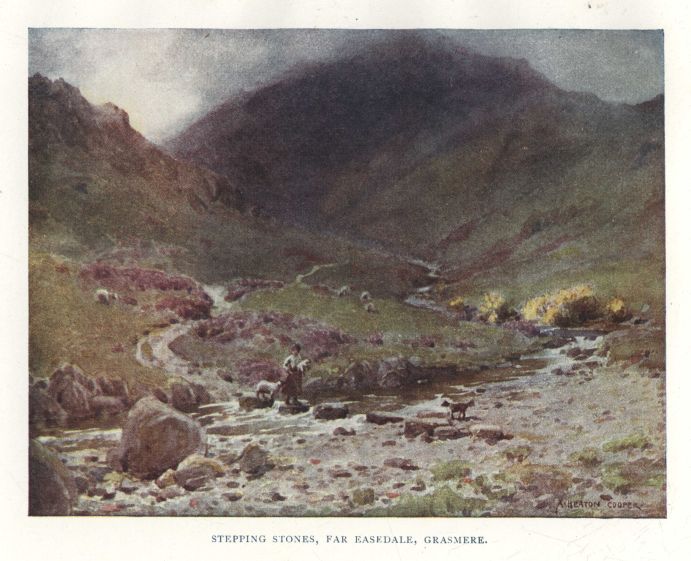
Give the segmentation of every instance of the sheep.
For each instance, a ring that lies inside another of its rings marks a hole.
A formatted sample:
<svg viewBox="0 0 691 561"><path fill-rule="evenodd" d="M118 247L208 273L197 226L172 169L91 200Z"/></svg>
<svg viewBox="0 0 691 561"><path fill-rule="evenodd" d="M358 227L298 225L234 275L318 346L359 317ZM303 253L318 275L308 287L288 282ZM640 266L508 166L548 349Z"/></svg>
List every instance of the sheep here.
<svg viewBox="0 0 691 561"><path fill-rule="evenodd" d="M469 407L474 406L474 400L471 399L470 401L465 403L457 402L457 403L444 400L441 404L441 406L449 408L449 420L452 421L454 420L454 415L459 414L463 416L457 418L460 420L466 420L466 412Z"/></svg>
<svg viewBox="0 0 691 561"><path fill-rule="evenodd" d="M255 394L258 401L267 404L272 404L277 396L283 383L280 381L273 383L266 380L262 380L255 386Z"/></svg>
<svg viewBox="0 0 691 561"><path fill-rule="evenodd" d="M360 301L363 302L367 302L371 300L372 299L371 294L367 291L363 291L360 296Z"/></svg>
<svg viewBox="0 0 691 561"><path fill-rule="evenodd" d="M103 288L96 289L96 291L94 296L95 300L101 304L108 305L118 300L118 295L115 293Z"/></svg>
<svg viewBox="0 0 691 561"><path fill-rule="evenodd" d="M371 302L367 302L364 307L365 311L369 313L376 313L376 310L374 304Z"/></svg>
<svg viewBox="0 0 691 561"><path fill-rule="evenodd" d="M337 296L339 297L343 297L349 294L350 294L351 290L350 286L346 285L344 285L337 290Z"/></svg>

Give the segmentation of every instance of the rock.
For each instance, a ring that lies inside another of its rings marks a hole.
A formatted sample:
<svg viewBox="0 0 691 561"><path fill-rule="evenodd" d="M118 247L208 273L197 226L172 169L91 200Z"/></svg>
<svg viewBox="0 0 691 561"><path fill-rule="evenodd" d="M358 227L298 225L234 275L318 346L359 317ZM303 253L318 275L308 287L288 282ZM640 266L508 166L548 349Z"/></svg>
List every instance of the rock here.
<svg viewBox="0 0 691 561"><path fill-rule="evenodd" d="M96 382L102 393L105 396L121 398L126 403L130 400L130 391L127 382L119 378L112 378L101 376L97 378Z"/></svg>
<svg viewBox="0 0 691 561"><path fill-rule="evenodd" d="M426 422L414 420L406 420L404 427L404 435L408 438L413 438L422 434L426 434L431 437L437 427L449 426L445 424Z"/></svg>
<svg viewBox="0 0 691 561"><path fill-rule="evenodd" d="M396 446L397 444L395 440L387 440L382 442L382 447Z"/></svg>
<svg viewBox="0 0 691 561"><path fill-rule="evenodd" d="M250 411L255 409L270 408L273 406L274 402L273 400L265 400L259 399L254 395L243 395L238 398L238 403L241 408L245 410Z"/></svg>
<svg viewBox="0 0 691 561"><path fill-rule="evenodd" d="M389 458L384 461L383 464L388 467L396 468L408 471L421 469L417 465L413 464L411 460L403 458Z"/></svg>
<svg viewBox="0 0 691 561"><path fill-rule="evenodd" d="M138 401L130 411L124 426L120 443L110 454L111 465L144 479L154 479L170 468L176 468L181 461L191 454L202 451L205 438L204 431L196 421L164 404L152 397L145 397Z"/></svg>
<svg viewBox="0 0 691 561"><path fill-rule="evenodd" d="M242 492L230 492L226 493L223 493L223 497L227 500L233 502L239 501L244 496Z"/></svg>
<svg viewBox="0 0 691 561"><path fill-rule="evenodd" d="M172 469L168 469L160 476L155 480L155 484L161 489L169 487L176 484L175 477L175 471Z"/></svg>
<svg viewBox="0 0 691 561"><path fill-rule="evenodd" d="M36 440L31 440L29 450L29 515L36 516L53 516L68 515L72 513L72 505L78 494L77 488L68 470L60 460L56 454Z"/></svg>
<svg viewBox="0 0 691 561"><path fill-rule="evenodd" d="M405 419L403 417L392 415L393 414L374 412L368 412L366 415L366 421L372 423L379 425L383 425L389 423L398 423L403 421Z"/></svg>
<svg viewBox="0 0 691 561"><path fill-rule="evenodd" d="M458 439L470 436L471 433L454 427L438 427L434 429L433 435L440 440L445 440Z"/></svg>
<svg viewBox="0 0 691 561"><path fill-rule="evenodd" d="M163 403L167 404L169 401L168 395L166 393L162 388L156 387L151 390L151 394L157 399Z"/></svg>
<svg viewBox="0 0 691 561"><path fill-rule="evenodd" d="M474 437L483 439L490 443L495 443L500 440L513 438L512 435L505 434L500 426L479 424L470 427L470 431Z"/></svg>
<svg viewBox="0 0 691 561"><path fill-rule="evenodd" d="M127 405L121 398L112 396L102 395L92 397L91 401L91 405L96 415L116 415L123 412L127 409Z"/></svg>
<svg viewBox="0 0 691 561"><path fill-rule="evenodd" d="M332 478L347 478L352 477L352 474L348 471L344 469L333 469L329 472Z"/></svg>
<svg viewBox="0 0 691 561"><path fill-rule="evenodd" d="M90 402L93 397L102 393L94 380L86 376L80 368L71 364L64 363L52 373L48 387L48 394L60 405L70 418L77 419L91 418L95 414Z"/></svg>
<svg viewBox="0 0 691 561"><path fill-rule="evenodd" d="M426 486L424 482L425 481L419 480L417 481L416 481L415 485L411 486L411 490L414 491L421 492L426 490Z"/></svg>
<svg viewBox="0 0 691 561"><path fill-rule="evenodd" d="M412 372L413 367L408 360L400 357L393 357L381 361L377 373L377 385L382 388L398 388L406 385L416 380Z"/></svg>
<svg viewBox="0 0 691 561"><path fill-rule="evenodd" d="M369 505L374 503L375 499L375 494L373 488L360 488L354 490L352 494L352 501L355 505L360 506L364 506Z"/></svg>
<svg viewBox="0 0 691 561"><path fill-rule="evenodd" d="M377 386L377 367L368 361L357 361L350 364L346 369L343 375L343 385L355 390L362 390L371 389Z"/></svg>
<svg viewBox="0 0 691 561"><path fill-rule="evenodd" d="M348 429L339 426L334 429L333 434L335 436L355 436L357 432L353 429Z"/></svg>
<svg viewBox="0 0 691 561"><path fill-rule="evenodd" d="M171 396L170 404L176 409L185 413L195 411L201 405L207 404L211 402L211 398L207 390L202 385L189 382L185 380L186 381L173 383L170 388Z"/></svg>
<svg viewBox="0 0 691 561"><path fill-rule="evenodd" d="M552 374L560 376L560 375L564 375L564 370L561 368L556 368L551 371Z"/></svg>
<svg viewBox="0 0 691 561"><path fill-rule="evenodd" d="M262 475L273 468L274 466L270 459L269 452L257 443L251 443L246 446L242 452L238 467L241 471L251 475L258 476Z"/></svg>
<svg viewBox="0 0 691 561"><path fill-rule="evenodd" d="M282 414L298 414L307 412L311 408L308 404L300 402L296 404L283 404L279 407L278 411Z"/></svg>
<svg viewBox="0 0 691 561"><path fill-rule="evenodd" d="M416 413L416 418L439 418L444 419L448 417L448 413L443 411L420 411Z"/></svg>
<svg viewBox="0 0 691 561"><path fill-rule="evenodd" d="M47 391L34 383L29 389L29 419L31 424L50 422L48 423L64 424L68 417L67 413L61 406Z"/></svg>
<svg viewBox="0 0 691 561"><path fill-rule="evenodd" d="M554 349L562 347L575 340L571 337L552 337L542 346L549 349Z"/></svg>
<svg viewBox="0 0 691 561"><path fill-rule="evenodd" d="M192 491L198 489L214 478L224 475L225 469L221 463L213 459L204 457L197 454L192 454L180 463L174 474L174 478L176 483L187 490Z"/></svg>
<svg viewBox="0 0 691 561"><path fill-rule="evenodd" d="M348 415L349 411L347 406L339 403L325 403L317 405L314 409L313 414L315 419L328 420L345 419Z"/></svg>
<svg viewBox="0 0 691 561"><path fill-rule="evenodd" d="M275 502L280 501L285 501L286 499L286 497L282 495L278 492L274 492L271 496L271 500Z"/></svg>
<svg viewBox="0 0 691 561"><path fill-rule="evenodd" d="M233 377L231 372L227 370L219 369L217 371L217 376L222 380L231 383L233 382Z"/></svg>

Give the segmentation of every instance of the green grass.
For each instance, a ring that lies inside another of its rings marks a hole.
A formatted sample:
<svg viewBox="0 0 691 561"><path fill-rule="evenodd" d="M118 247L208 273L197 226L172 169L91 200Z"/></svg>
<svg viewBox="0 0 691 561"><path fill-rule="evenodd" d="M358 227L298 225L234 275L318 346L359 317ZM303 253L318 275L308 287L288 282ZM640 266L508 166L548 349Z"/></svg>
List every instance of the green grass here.
<svg viewBox="0 0 691 561"><path fill-rule="evenodd" d="M76 278L77 265L69 263L69 273L56 272L57 259L33 251L30 257L30 332L29 359L30 371L37 376L49 376L60 363L69 362L78 365L87 375L94 376L104 375L118 377L128 381L154 385L166 380L162 371L143 367L136 360L134 355L137 340L156 320L155 316L138 313L128 306L120 304L105 306L95 302L92 290L82 290ZM123 352L113 352L113 347L122 346Z"/></svg>
<svg viewBox="0 0 691 561"><path fill-rule="evenodd" d="M634 433L625 437L609 441L603 444L602 448L606 452L620 452L620 451L637 449L642 450L650 447L651 445L650 439L645 435L641 433Z"/></svg>
<svg viewBox="0 0 691 561"><path fill-rule="evenodd" d="M602 463L602 459L601 455L597 449L593 448L585 448L585 449L575 452L570 455L570 459L571 461L582 465L588 467L593 467L598 465Z"/></svg>
<svg viewBox="0 0 691 561"><path fill-rule="evenodd" d="M451 460L453 461L443 462L432 467L431 470L434 481L444 481L460 479L469 476L471 472L470 464L459 460Z"/></svg>
<svg viewBox="0 0 691 561"><path fill-rule="evenodd" d="M476 498L464 498L452 490L447 485L423 496L404 495L394 504L387 507L380 507L367 511L366 516L399 517L457 516L478 516L487 503L484 499Z"/></svg>

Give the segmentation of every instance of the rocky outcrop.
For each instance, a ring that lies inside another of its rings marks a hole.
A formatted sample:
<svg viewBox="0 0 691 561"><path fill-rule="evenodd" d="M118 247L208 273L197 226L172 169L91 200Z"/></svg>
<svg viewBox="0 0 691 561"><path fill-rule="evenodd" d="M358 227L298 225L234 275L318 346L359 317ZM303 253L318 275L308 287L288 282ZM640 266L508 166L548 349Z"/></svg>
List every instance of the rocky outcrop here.
<svg viewBox="0 0 691 561"><path fill-rule="evenodd" d="M183 380L183 381L173 383L170 387L170 397L169 401L175 409L187 413L196 410L200 405L204 405L211 402L211 396L204 386Z"/></svg>
<svg viewBox="0 0 691 561"><path fill-rule="evenodd" d="M153 397L144 397L130 411L124 426L120 443L109 455L110 462L113 467L145 479L154 479L170 468L176 468L181 461L191 454L202 451L205 439L204 431L196 421L164 404Z"/></svg>
<svg viewBox="0 0 691 561"><path fill-rule="evenodd" d="M239 462L239 469L249 475L257 477L262 475L273 468L274 465L270 458L269 452L257 443L249 443L243 450Z"/></svg>
<svg viewBox="0 0 691 561"><path fill-rule="evenodd" d="M29 418L31 424L44 423L49 423L62 424L67 420L68 415L58 402L43 388L36 384L29 387Z"/></svg>
<svg viewBox="0 0 691 561"><path fill-rule="evenodd" d="M65 363L52 373L47 389L48 393L65 411L72 419L82 419L94 416L95 412L91 402L92 398L102 394L101 389L93 379L86 376L80 367Z"/></svg>
<svg viewBox="0 0 691 561"><path fill-rule="evenodd" d="M77 488L67 469L57 456L45 446L35 440L31 440L29 450L29 515L44 516L69 515L72 511L72 505L77 496Z"/></svg>

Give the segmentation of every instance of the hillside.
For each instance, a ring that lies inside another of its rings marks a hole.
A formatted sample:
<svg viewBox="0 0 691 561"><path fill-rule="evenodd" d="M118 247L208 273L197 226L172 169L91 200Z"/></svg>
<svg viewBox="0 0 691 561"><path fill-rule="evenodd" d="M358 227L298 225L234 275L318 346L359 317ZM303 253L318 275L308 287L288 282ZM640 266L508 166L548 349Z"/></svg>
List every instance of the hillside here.
<svg viewBox="0 0 691 561"><path fill-rule="evenodd" d="M664 195L663 98L635 106L607 104L594 96L562 91L532 69L526 61L482 56L444 41L402 32L389 41L342 60L296 69L275 83L221 105L170 142L167 148L183 159L202 164L242 185L247 200L282 220L376 244L391 251L440 263L448 287L446 294L501 288L517 298L567 283L593 281L608 293L623 293L639 302L663 303L664 249Z"/></svg>
<svg viewBox="0 0 691 561"><path fill-rule="evenodd" d="M89 103L76 88L61 80L52 81L37 74L29 80L30 237L32 250L62 255L77 260L132 261L162 269L187 273L205 282L227 282L236 277L256 277L289 280L316 264L336 262L345 265L338 277L379 290L405 292L423 271L380 252L363 249L329 236L316 237L303 229L284 226L257 214L237 183L197 165L178 161L149 142L130 126L127 112L111 104L96 107ZM391 280L391 270L398 270L397 276Z"/></svg>

